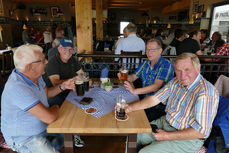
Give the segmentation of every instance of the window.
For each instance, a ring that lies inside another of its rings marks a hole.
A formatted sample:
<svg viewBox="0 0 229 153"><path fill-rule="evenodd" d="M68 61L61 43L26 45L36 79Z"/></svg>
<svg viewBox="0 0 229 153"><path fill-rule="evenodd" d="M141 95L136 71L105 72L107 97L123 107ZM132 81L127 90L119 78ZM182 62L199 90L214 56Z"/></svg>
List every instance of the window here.
<svg viewBox="0 0 229 153"><path fill-rule="evenodd" d="M123 34L123 29L131 22L120 22L120 34Z"/></svg>

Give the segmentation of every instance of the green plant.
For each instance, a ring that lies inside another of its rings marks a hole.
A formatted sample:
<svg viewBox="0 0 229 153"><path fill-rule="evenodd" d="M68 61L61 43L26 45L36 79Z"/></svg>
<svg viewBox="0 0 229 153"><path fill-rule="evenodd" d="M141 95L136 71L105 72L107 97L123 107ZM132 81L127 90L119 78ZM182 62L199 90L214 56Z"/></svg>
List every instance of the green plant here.
<svg viewBox="0 0 229 153"><path fill-rule="evenodd" d="M107 82L103 85L108 86L112 86L112 82Z"/></svg>

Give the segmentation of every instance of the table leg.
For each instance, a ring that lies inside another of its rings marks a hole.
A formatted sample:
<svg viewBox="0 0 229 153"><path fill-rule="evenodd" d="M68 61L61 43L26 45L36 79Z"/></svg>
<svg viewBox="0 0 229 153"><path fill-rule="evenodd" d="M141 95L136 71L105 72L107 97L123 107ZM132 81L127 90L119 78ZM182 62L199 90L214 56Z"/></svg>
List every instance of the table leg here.
<svg viewBox="0 0 229 153"><path fill-rule="evenodd" d="M126 145L128 145L127 149L127 153L136 153L137 151L136 146L137 142L136 144L137 140L137 134L132 134L128 135L128 144Z"/></svg>
<svg viewBox="0 0 229 153"><path fill-rule="evenodd" d="M73 138L72 134L64 134L64 147L65 153L74 153L73 142Z"/></svg>

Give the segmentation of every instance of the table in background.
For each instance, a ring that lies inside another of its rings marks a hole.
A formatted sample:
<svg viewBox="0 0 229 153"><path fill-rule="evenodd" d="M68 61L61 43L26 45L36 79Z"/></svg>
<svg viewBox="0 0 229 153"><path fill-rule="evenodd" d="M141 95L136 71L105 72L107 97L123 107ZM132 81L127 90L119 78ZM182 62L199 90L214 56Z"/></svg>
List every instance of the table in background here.
<svg viewBox="0 0 229 153"><path fill-rule="evenodd" d="M47 127L47 133L64 133L65 142L64 143L66 153L73 153L73 145L72 136L73 134L84 135L90 135L92 136L101 135L128 136L128 153L132 152L136 152L136 147L137 133L151 133L151 128L149 122L145 114L144 110L135 111L128 114L129 117L127 121L116 121L114 111L111 112L99 118L97 118L89 114L86 114L85 111L70 102L65 100L62 106L61 106L59 115L58 119Z"/></svg>

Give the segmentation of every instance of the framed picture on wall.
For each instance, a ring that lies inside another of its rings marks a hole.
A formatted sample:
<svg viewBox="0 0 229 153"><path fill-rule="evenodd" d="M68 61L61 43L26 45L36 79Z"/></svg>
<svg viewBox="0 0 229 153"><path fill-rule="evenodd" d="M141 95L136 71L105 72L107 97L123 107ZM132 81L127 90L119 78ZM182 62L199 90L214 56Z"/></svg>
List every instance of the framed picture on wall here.
<svg viewBox="0 0 229 153"><path fill-rule="evenodd" d="M58 12L58 7L51 7L51 13L52 17L59 17Z"/></svg>
<svg viewBox="0 0 229 153"><path fill-rule="evenodd" d="M4 13L3 4L2 0L0 0L0 16L4 16Z"/></svg>

